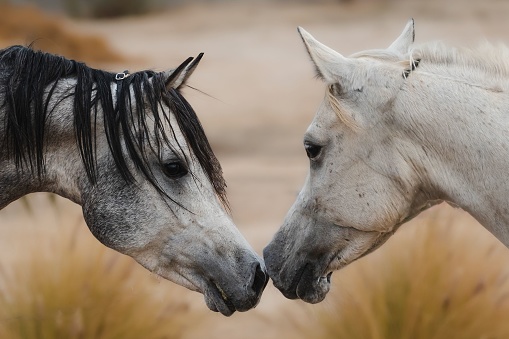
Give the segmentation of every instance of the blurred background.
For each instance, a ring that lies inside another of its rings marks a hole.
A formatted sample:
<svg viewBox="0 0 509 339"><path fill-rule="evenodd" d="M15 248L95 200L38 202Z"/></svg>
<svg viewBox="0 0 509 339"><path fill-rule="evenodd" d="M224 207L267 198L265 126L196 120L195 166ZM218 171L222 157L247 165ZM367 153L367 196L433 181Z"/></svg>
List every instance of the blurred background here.
<svg viewBox="0 0 509 339"><path fill-rule="evenodd" d="M486 41L509 44L509 1L500 0L409 0L288 1L80 0L50 0L46 1L0 1L0 47L34 43L34 47L86 62L92 66L114 71L152 69L160 71L175 67L188 57L202 52L206 55L188 83L200 91L187 88L183 93L197 112L225 173L234 221L259 254L279 227L305 179L308 165L301 139L323 96L325 88L316 78L295 27L302 26L325 44L346 55L360 50L387 47L400 33L409 18L416 19L416 43L438 40L473 46ZM207 310L202 296L154 276L125 257L103 247L90 234L81 216L80 207L54 195L39 193L16 201L0 212L0 338L383 338L509 338L509 251L463 211L443 205L435 206L401 228L382 248L333 275L333 289L324 302L315 305L286 300L270 283L257 309L227 318Z"/></svg>

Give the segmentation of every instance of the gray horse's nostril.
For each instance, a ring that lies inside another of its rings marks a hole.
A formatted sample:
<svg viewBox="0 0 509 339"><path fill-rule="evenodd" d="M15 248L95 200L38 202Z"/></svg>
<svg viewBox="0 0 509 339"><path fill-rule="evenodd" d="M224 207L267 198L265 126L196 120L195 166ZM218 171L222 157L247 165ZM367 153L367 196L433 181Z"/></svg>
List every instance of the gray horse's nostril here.
<svg viewBox="0 0 509 339"><path fill-rule="evenodd" d="M269 279L268 274L261 267L260 263L257 263L254 276L252 287L253 291L255 292L257 296L263 291L267 284Z"/></svg>

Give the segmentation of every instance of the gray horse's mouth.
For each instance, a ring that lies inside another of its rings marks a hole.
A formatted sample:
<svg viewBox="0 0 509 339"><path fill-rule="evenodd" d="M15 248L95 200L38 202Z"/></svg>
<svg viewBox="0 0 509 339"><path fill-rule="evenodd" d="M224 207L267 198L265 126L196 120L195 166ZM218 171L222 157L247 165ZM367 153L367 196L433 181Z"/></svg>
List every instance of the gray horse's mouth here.
<svg viewBox="0 0 509 339"><path fill-rule="evenodd" d="M226 316L230 316L237 310L233 303L221 287L217 284L213 282L210 282L204 294L206 303L210 310L215 312L219 312Z"/></svg>

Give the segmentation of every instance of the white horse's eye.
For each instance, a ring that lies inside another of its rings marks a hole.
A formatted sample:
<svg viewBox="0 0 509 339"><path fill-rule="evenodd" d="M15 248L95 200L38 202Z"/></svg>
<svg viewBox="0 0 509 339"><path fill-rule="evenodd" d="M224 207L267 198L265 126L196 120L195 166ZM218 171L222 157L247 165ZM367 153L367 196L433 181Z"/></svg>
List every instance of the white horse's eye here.
<svg viewBox="0 0 509 339"><path fill-rule="evenodd" d="M180 178L188 174L188 170L186 166L180 162L178 161L173 161L175 162L171 162L164 164L163 169L164 172L169 178L176 179Z"/></svg>
<svg viewBox="0 0 509 339"><path fill-rule="evenodd" d="M309 142L305 142L304 144L305 150L307 155L310 160L316 159L320 154L323 147Z"/></svg>

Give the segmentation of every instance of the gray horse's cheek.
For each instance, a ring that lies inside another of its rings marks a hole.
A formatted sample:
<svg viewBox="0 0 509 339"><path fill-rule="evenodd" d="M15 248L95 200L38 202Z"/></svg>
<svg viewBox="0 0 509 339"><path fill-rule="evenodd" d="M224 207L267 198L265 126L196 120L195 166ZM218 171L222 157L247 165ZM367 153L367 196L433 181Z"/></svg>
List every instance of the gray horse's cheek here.
<svg viewBox="0 0 509 339"><path fill-rule="evenodd" d="M141 245L137 239L140 239L141 225L149 225L151 217L141 208L134 208L139 198L136 193L138 189L122 184L111 183L107 185L97 185L88 190L85 190L83 194L83 215L88 226L93 235L103 244L122 253ZM104 192L115 192L114 194Z"/></svg>
<svg viewBox="0 0 509 339"><path fill-rule="evenodd" d="M121 211L115 211L115 206L111 207L111 204L102 204L98 202L92 205L84 204L83 207L83 214L86 222L92 234L102 243L108 247L121 251L125 248L129 238L130 229L125 222L124 216L122 216Z"/></svg>

